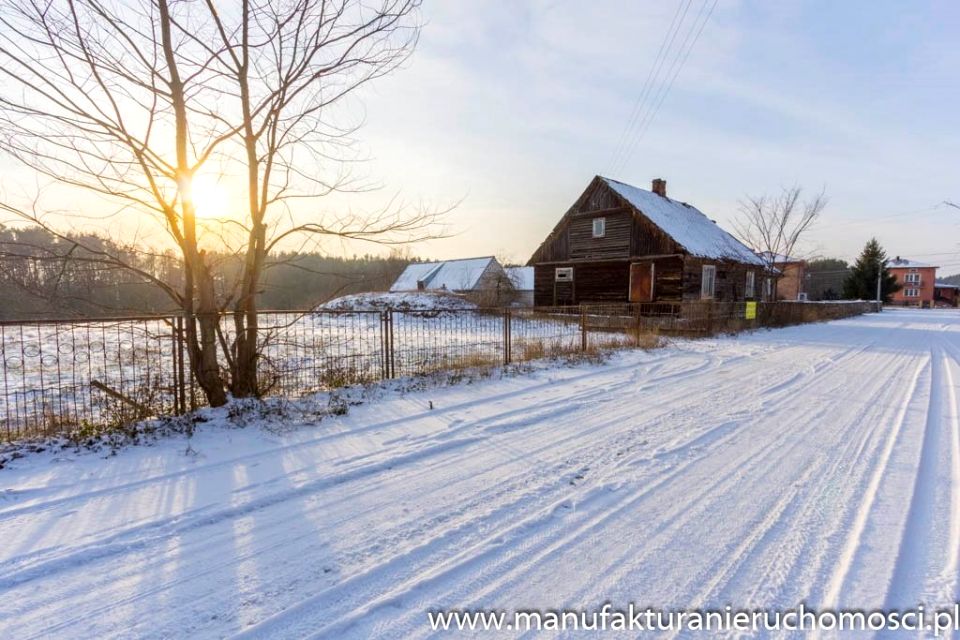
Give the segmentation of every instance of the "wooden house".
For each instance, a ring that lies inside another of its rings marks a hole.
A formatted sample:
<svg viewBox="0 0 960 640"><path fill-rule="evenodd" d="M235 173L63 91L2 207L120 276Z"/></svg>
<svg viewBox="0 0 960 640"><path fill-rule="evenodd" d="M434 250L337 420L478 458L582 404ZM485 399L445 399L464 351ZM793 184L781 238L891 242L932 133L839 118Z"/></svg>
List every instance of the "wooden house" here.
<svg viewBox="0 0 960 640"><path fill-rule="evenodd" d="M763 261L752 251L693 206L667 197L665 180L655 179L649 191L600 176L596 176L531 257L528 264L534 267L535 305L542 306L578 304L585 302L676 302L700 300L733 301L758 298L765 271Z"/></svg>

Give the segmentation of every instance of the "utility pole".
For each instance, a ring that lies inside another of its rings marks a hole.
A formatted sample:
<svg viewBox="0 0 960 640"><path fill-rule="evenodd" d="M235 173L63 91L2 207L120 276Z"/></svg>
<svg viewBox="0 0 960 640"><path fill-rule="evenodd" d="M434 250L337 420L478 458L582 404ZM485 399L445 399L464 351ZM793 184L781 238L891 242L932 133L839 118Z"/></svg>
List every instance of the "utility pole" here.
<svg viewBox="0 0 960 640"><path fill-rule="evenodd" d="M878 270L877 281L876 298L877 310L878 312L882 311L881 302L881 293L882 271L884 266L885 260L878 260Z"/></svg>

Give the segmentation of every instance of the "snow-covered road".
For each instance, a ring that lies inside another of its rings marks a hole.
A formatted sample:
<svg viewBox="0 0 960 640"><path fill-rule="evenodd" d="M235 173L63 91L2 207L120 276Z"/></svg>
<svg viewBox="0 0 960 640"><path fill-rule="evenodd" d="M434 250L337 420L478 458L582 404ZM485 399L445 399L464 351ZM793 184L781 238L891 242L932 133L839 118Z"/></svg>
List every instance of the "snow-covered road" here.
<svg viewBox="0 0 960 640"><path fill-rule="evenodd" d="M247 429L205 428L194 438L195 455L185 455L181 438L123 451L107 461L95 455L36 456L0 472L0 638L221 637L245 632L252 637L419 637L431 635L425 611L443 608L568 608L631 603L663 607L793 607L799 604L869 608L953 602L960 586L960 441L956 386L960 379L960 313L949 311L891 311L847 320L619 354L603 365L567 367L381 399L352 409L349 415L283 434Z"/></svg>

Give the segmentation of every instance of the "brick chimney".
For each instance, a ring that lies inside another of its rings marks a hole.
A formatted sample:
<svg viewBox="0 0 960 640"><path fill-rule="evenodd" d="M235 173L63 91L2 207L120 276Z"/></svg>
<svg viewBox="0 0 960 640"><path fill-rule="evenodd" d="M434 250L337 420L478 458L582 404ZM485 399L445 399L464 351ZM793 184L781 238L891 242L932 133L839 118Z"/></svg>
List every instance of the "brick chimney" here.
<svg viewBox="0 0 960 640"><path fill-rule="evenodd" d="M652 180L652 187L651 191L656 194L662 197L666 197L666 181L660 178L657 178Z"/></svg>

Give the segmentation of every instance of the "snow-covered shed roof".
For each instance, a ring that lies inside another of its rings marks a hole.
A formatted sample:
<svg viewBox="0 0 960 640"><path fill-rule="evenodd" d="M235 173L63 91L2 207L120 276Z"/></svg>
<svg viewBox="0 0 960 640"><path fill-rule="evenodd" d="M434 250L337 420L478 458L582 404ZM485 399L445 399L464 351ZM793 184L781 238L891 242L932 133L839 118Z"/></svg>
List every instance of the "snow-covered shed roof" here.
<svg viewBox="0 0 960 640"><path fill-rule="evenodd" d="M693 206L658 194L607 178L600 177L606 184L692 255L705 258L733 260L738 262L763 266L764 262L750 249Z"/></svg>
<svg viewBox="0 0 960 640"><path fill-rule="evenodd" d="M934 265L920 262L904 258L898 256L888 261L887 266L889 268L938 268Z"/></svg>
<svg viewBox="0 0 960 640"><path fill-rule="evenodd" d="M507 267L505 269L511 282L519 290L534 290L534 267Z"/></svg>
<svg viewBox="0 0 960 640"><path fill-rule="evenodd" d="M450 260L437 262L419 263L412 263L405 269L390 288L391 292L406 291L415 291L421 288L420 282L423 289L445 289L451 291L467 291L476 288L482 275L492 263L496 261L494 257L486 257Z"/></svg>
<svg viewBox="0 0 960 640"><path fill-rule="evenodd" d="M960 289L960 285L951 284L943 282L935 282L935 288L956 289Z"/></svg>

